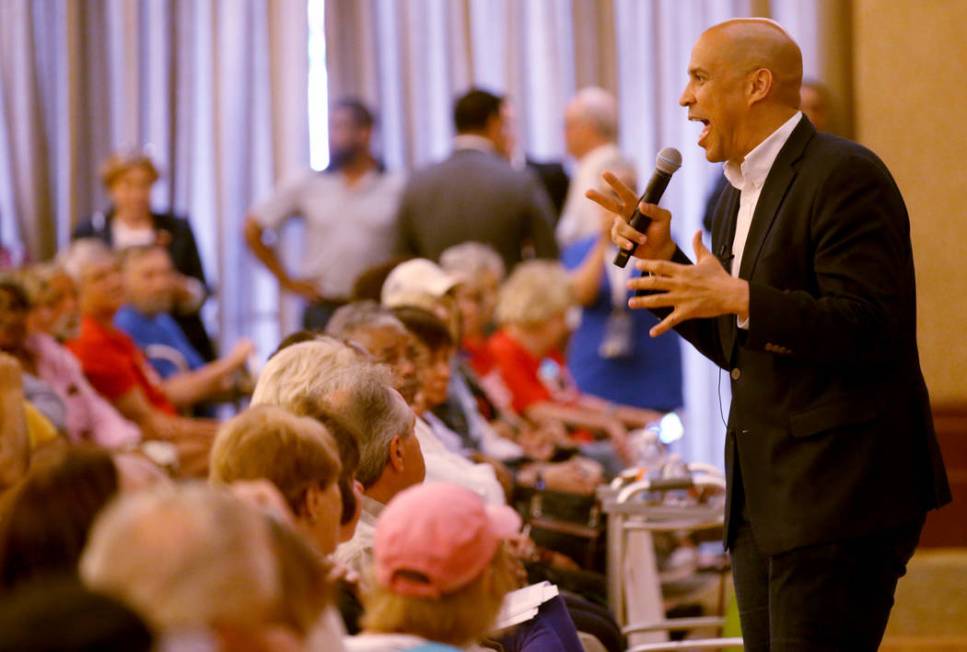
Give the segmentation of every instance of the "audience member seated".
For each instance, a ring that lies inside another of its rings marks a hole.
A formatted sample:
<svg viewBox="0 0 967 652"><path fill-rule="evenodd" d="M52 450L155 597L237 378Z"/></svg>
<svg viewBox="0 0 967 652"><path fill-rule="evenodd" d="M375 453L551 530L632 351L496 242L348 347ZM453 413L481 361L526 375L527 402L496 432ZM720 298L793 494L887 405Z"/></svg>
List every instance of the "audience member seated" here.
<svg viewBox="0 0 967 652"><path fill-rule="evenodd" d="M30 464L31 440L24 410L24 401L21 369L16 359L0 351L0 497L9 488L17 484L26 473Z"/></svg>
<svg viewBox="0 0 967 652"><path fill-rule="evenodd" d="M394 386L410 406L423 402L421 380L419 365L423 363L413 337L399 320L377 302L365 300L348 304L336 311L325 329L328 335L359 345L376 361L388 367L392 373Z"/></svg>
<svg viewBox="0 0 967 652"><path fill-rule="evenodd" d="M81 577L90 588L117 597L146 617L151 626L175 642L215 643L216 649L298 650L319 624L327 601L326 570L298 536L224 491L191 483L172 488L145 491L125 497L109 506L96 520L80 564Z"/></svg>
<svg viewBox="0 0 967 652"><path fill-rule="evenodd" d="M159 245L148 245L125 249L120 256L126 304L114 316L114 325L129 335L143 352L162 379L165 392L177 408L191 407L223 397L232 398L230 391L241 378L247 360L255 348L248 339L238 342L229 355L207 364L187 339L170 314L174 297L175 274L168 251Z"/></svg>
<svg viewBox="0 0 967 652"><path fill-rule="evenodd" d="M32 580L59 575L76 576L78 562L96 515L119 490L119 472L109 452L94 448L70 448L58 446L43 450L34 456L29 473L14 491L4 510L0 535L0 590L7 591Z"/></svg>
<svg viewBox="0 0 967 652"><path fill-rule="evenodd" d="M429 352L391 313L379 311L373 304L364 302L343 307L333 315L334 326L341 336L357 343L368 350L378 362L387 364L393 374L392 381L416 415L426 411L423 395L423 370L429 362ZM492 503L499 504L506 502L504 489L498 480L492 467L485 464L477 464L450 450L434 434L431 427L421 418L417 418L415 430L425 461L427 480L452 482L468 488ZM415 364L399 359L401 351Z"/></svg>
<svg viewBox="0 0 967 652"><path fill-rule="evenodd" d="M213 482L226 485L245 480L267 479L280 491L300 530L322 556L328 556L335 551L338 541L342 504L338 480L341 468L338 447L334 438L320 422L312 418L296 416L278 407L263 405L250 408L221 426L212 449L209 477Z"/></svg>
<svg viewBox="0 0 967 652"><path fill-rule="evenodd" d="M629 310L627 303L633 293L627 289L628 279L641 274L632 263L622 269L612 263L618 251L609 238L613 215L585 198L597 220L598 233L578 239L562 251L562 262L569 270L575 297L582 308L580 324L571 335L567 351L567 367L581 392L615 403L663 412L671 411L683 406L681 341L677 333L653 339L648 331L660 321L647 310ZM636 172L629 162L619 162L609 169L633 189L636 185Z"/></svg>
<svg viewBox="0 0 967 652"><path fill-rule="evenodd" d="M375 535L373 579L365 595L364 634L346 640L348 651L385 652L415 649L436 642L441 650L459 650L489 636L506 593L518 586L518 568L503 541L515 537L521 521L511 509L501 506L486 507L478 497L465 488L443 482L408 488L393 499L378 518ZM582 649L573 625L559 600L553 602L554 612L544 612L528 625L501 639L508 649L578 651Z"/></svg>
<svg viewBox="0 0 967 652"><path fill-rule="evenodd" d="M79 328L79 315L77 289L73 280L60 264L53 262L30 265L21 271L20 277L31 303L31 311L28 330L32 333L45 333L61 343L76 338Z"/></svg>
<svg viewBox="0 0 967 652"><path fill-rule="evenodd" d="M353 538L339 546L336 552L336 560L363 576L371 564L371 551L377 518L387 503L404 489L422 483L425 476L425 464L419 441L414 434L415 416L400 395L393 391L393 401L387 404L377 398L380 394L387 395L374 385L371 390L377 400L373 401L370 427L359 429L361 458L356 478L363 484L362 513Z"/></svg>
<svg viewBox="0 0 967 652"><path fill-rule="evenodd" d="M35 392L39 387L48 399L48 405L54 401L67 438L73 442L92 442L111 449L128 449L140 442L140 432L136 426L122 417L87 381L75 357L52 337L42 332L29 333L28 324L35 324L38 320L33 319L34 309L28 310L27 296L22 286L12 279L0 279L0 349L16 357L23 371L25 381L34 382Z"/></svg>
<svg viewBox="0 0 967 652"><path fill-rule="evenodd" d="M614 449L595 443L582 445L582 452L604 464L609 473L617 473L623 465L633 462L627 438L627 426L640 427L661 416L654 412L613 404L581 394L570 377L561 352L571 331L575 306L567 273L558 263L531 261L518 267L501 289L496 310L497 320L502 328L489 339L490 353L511 398L510 408L534 421L564 424L578 431L579 438L588 441L591 433L605 433Z"/></svg>
<svg viewBox="0 0 967 652"><path fill-rule="evenodd" d="M91 385L114 405L122 415L136 424L146 439L170 442L177 448L181 471L188 475L204 473L207 468L207 456L217 425L214 421L179 417L174 405L164 391L159 378L130 337L113 326L113 320L122 303L122 287L121 278L114 255L99 242L88 239L73 243L65 258L65 268L78 285L82 318L79 336L68 343L68 347L77 358Z"/></svg>
<svg viewBox="0 0 967 652"><path fill-rule="evenodd" d="M111 206L104 212L99 212L79 224L72 234L74 239L97 238L113 249L119 251L129 247L157 244L167 248L178 271L173 316L195 349L208 361L215 358L213 345L205 330L199 311L207 296L204 272L194 235L188 220L173 214L152 211L150 203L151 188L160 175L153 161L142 152L114 153L101 168L101 180L111 199Z"/></svg>
<svg viewBox="0 0 967 652"><path fill-rule="evenodd" d="M139 615L117 600L88 590L76 578L32 582L0 598L0 652L149 652L154 650L154 635Z"/></svg>

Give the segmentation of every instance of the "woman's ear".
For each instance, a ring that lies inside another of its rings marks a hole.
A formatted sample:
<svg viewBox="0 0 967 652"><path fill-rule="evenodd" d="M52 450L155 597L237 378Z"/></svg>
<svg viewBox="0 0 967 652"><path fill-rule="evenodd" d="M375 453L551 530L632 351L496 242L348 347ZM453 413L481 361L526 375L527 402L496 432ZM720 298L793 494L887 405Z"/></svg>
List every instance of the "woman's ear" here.
<svg viewBox="0 0 967 652"><path fill-rule="evenodd" d="M322 489L318 486L313 484L306 490L301 511L304 518L310 523L314 523L317 521L319 512L321 505Z"/></svg>

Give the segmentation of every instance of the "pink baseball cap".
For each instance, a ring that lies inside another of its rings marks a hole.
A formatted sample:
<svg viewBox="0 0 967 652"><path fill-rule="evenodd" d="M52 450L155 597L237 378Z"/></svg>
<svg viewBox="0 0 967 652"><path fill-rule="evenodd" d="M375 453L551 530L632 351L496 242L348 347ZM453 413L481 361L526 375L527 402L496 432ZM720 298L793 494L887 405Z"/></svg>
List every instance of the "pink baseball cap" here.
<svg viewBox="0 0 967 652"><path fill-rule="evenodd" d="M374 557L377 582L394 593L408 597L438 598L466 586L478 577L491 562L502 540L515 535L521 527L521 518L508 506L486 506L478 495L463 487L445 483L429 483L411 487L394 497L379 517L376 528L374 544Z"/></svg>

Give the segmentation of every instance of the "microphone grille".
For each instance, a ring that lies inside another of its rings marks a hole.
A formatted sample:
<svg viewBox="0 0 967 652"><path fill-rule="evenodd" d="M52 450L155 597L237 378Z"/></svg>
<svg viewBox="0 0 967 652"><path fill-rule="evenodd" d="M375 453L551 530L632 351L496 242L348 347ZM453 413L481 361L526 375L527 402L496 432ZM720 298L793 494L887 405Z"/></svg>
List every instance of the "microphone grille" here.
<svg viewBox="0 0 967 652"><path fill-rule="evenodd" d="M656 161L656 167L666 174L671 175L681 167L682 161L682 155L676 148L670 147L666 147L658 153Z"/></svg>

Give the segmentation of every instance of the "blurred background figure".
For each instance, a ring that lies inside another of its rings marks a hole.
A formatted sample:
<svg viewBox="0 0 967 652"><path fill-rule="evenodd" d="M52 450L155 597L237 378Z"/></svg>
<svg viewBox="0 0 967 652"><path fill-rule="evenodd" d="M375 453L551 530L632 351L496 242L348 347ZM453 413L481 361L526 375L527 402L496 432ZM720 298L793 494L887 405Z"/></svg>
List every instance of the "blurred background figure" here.
<svg viewBox="0 0 967 652"><path fill-rule="evenodd" d="M74 242L64 258L65 268L75 280L79 289L81 324L77 337L67 342L67 348L76 356L87 379L122 415L140 428L143 438L168 442L177 450L182 472L188 474L202 474L207 468L208 452L217 424L211 420L180 417L174 401L183 397L169 396L163 382L129 336L114 326L113 320L123 304L123 285L116 255L97 240L85 239Z"/></svg>
<svg viewBox="0 0 967 652"><path fill-rule="evenodd" d="M139 615L116 599L88 590L78 580L60 579L58 580L32 582L0 598L0 652L149 652L154 649L155 635Z"/></svg>
<svg viewBox="0 0 967 652"><path fill-rule="evenodd" d="M585 87L567 105L564 115L564 141L567 152L577 163L570 183L561 218L556 227L557 243L562 250L578 241L599 232L599 212L594 204L583 195L587 190L599 186L602 172L626 163L616 143L618 135L618 109L616 99L604 89L594 87Z"/></svg>
<svg viewBox="0 0 967 652"><path fill-rule="evenodd" d="M116 597L145 616L152 627L168 637L215 641L218 649L247 651L300 650L327 605L325 569L292 533L230 495L195 483L178 487L147 491L125 497L110 506L97 520L81 562L81 576L90 587ZM298 589L290 584L299 581Z"/></svg>
<svg viewBox="0 0 967 652"><path fill-rule="evenodd" d="M77 577L79 561L93 523L98 513L118 492L120 483L118 469L109 453L95 448L71 449L56 445L34 455L29 473L15 489L3 511L3 526L0 532L0 585L5 593L31 581L60 577Z"/></svg>
<svg viewBox="0 0 967 652"><path fill-rule="evenodd" d="M526 257L554 258L558 252L553 237L554 212L544 188L531 172L515 169L509 162L511 140L508 136L505 98L481 89L472 89L457 99L452 113L457 134L450 157L414 173L405 187L397 217L396 254L422 257L435 261L447 247L471 240L487 243L500 254L509 270Z"/></svg>
<svg viewBox="0 0 967 652"><path fill-rule="evenodd" d="M402 184L401 176L388 173L371 151L375 119L370 109L357 99L347 98L335 103L330 116L330 164L324 173L310 171L276 188L272 195L252 208L245 224L245 239L252 252L277 279L282 289L302 297L307 303L303 318L303 327L322 330L336 308L348 301L356 277L369 266L389 258L393 240L394 220ZM301 262L289 260L264 242L266 229L277 229L292 216L301 216L305 223L305 244Z"/></svg>
<svg viewBox="0 0 967 652"><path fill-rule="evenodd" d="M566 360L568 369L582 392L611 402L663 412L681 408L684 402L680 337L675 332L659 338L651 338L648 331L660 321L648 311L631 311L626 304L633 293L627 289L627 279L641 274L632 263L623 268L612 264L618 249L610 241L612 216L594 203L593 210L598 221L598 231L577 240L562 252L562 262L569 271L575 298L581 307L581 320L568 341ZM610 170L631 188L637 188L635 168L629 162L616 162ZM603 183L599 179L594 186L603 191Z"/></svg>
<svg viewBox="0 0 967 652"><path fill-rule="evenodd" d="M120 253L120 262L125 303L114 317L114 325L131 337L164 382L165 391L177 406L197 409L199 416L212 416L212 411L201 409L203 404L223 400L231 400L251 386L245 366L255 347L249 339L238 341L228 355L206 363L169 314L175 298L177 278L167 250L157 245L128 247Z"/></svg>
<svg viewBox="0 0 967 652"><path fill-rule="evenodd" d="M214 359L215 351L200 316L200 310L208 295L203 266L189 220L170 213L153 212L151 205L151 189L160 176L158 168L148 155L140 151L116 152L101 167L101 180L111 199L109 208L80 221L73 233L73 239L98 238L117 251L130 247L157 244L166 248L177 271L171 314L193 346L206 361Z"/></svg>

